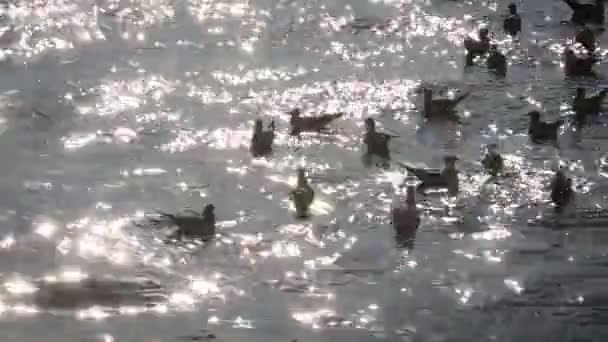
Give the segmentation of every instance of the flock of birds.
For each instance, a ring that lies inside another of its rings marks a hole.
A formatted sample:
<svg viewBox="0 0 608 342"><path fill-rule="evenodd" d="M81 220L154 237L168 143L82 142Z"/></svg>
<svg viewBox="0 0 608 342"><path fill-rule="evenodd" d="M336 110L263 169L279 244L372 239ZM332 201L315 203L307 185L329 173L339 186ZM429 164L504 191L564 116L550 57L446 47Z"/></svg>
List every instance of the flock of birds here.
<svg viewBox="0 0 608 342"><path fill-rule="evenodd" d="M445 165L443 170L416 168L400 163L418 179L418 184L407 180L407 193L405 203L398 203L392 210L392 223L398 237L402 240L413 239L420 223L420 213L416 204L416 193L431 189L443 189L450 196L456 196L459 191L458 171L456 167L457 157L450 155L444 157ZM576 36L574 46L567 47L564 51L566 76L596 76L591 67L598 61L596 54L595 33L585 25L603 24L603 0L597 0L592 4L581 4L572 0L563 0L573 9L572 23L584 26ZM150 218L149 222L157 226L174 226L178 229L169 237L179 240L186 238L209 240L215 236L215 222L214 205L208 203L201 214L188 215L160 213L160 218ZM478 39L466 38L463 43L466 50L466 65L470 66L485 60L487 67L499 77L504 77L507 72L507 59L490 40L488 30L483 28L478 31ZM425 120L458 120L456 108L470 93L466 93L454 98L435 98L431 87L423 86L423 107L421 111ZM300 109L296 108L287 113L290 117L291 135L299 137L302 132L322 133L328 131L329 124L345 115L343 113L302 116ZM578 88L572 106L575 113L574 126L579 129L601 112L603 102L608 90L603 90L591 97L586 97L585 88ZM559 148L558 142L559 130L564 121L542 122L540 112L530 111L528 135L533 144L552 144ZM377 131L374 118L366 118L364 140L367 156L376 156L386 162L390 161L389 141L396 136ZM297 169L297 184L290 194L298 218L304 219L310 216L310 208L316 195L308 181L304 169ZM262 119L256 119L249 149L254 157L269 157L272 153L276 127L273 120L266 129ZM550 187L550 197L557 213L573 200L574 194L571 181L561 166L554 174ZM495 144L490 144L481 164L490 176L509 176L504 170L504 161ZM515 4L510 4L503 25L505 33L515 38L522 31L522 21Z"/></svg>

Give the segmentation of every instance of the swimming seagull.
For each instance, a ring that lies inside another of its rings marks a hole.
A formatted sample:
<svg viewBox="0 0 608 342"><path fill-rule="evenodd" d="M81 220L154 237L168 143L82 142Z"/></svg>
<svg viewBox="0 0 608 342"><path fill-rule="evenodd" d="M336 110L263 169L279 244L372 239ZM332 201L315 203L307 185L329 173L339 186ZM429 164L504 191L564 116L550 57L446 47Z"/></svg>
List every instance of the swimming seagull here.
<svg viewBox="0 0 608 342"><path fill-rule="evenodd" d="M426 169L418 168L414 168L404 164L402 164L408 171L413 173L422 183L418 187L419 192L428 189L447 189L449 196L456 196L459 191L458 170L456 169L455 164L458 158L454 156L445 156L444 161L445 165L443 170Z"/></svg>
<svg viewBox="0 0 608 342"><path fill-rule="evenodd" d="M190 216L164 213L165 212L159 212L162 219L150 219L151 223L158 226L167 223L171 225L177 226L177 230L168 237L171 239L176 239L180 241L186 238L194 238L206 241L212 239L215 235L216 218L214 212L215 206L212 204L207 204L200 215L194 215ZM199 214L194 212L193 212L193 214Z"/></svg>
<svg viewBox="0 0 608 342"><path fill-rule="evenodd" d="M297 172L298 177L297 184L296 188L290 192L290 197L293 202L296 209L296 216L299 218L306 218L310 216L309 208L312 203L314 199L314 191L307 181L304 169L300 168Z"/></svg>
<svg viewBox="0 0 608 342"><path fill-rule="evenodd" d="M320 132L326 130L326 126L336 119L342 117L344 113L329 114L325 114L314 117L301 117L300 109L297 108L287 113L291 116L290 122L292 127L291 135L298 135L302 132Z"/></svg>
<svg viewBox="0 0 608 342"><path fill-rule="evenodd" d="M517 12L517 8L516 4L512 3L508 5L509 13L508 17L504 20L503 25L504 32L513 37L517 35L517 34L521 32L521 19Z"/></svg>
<svg viewBox="0 0 608 342"><path fill-rule="evenodd" d="M270 130L264 131L263 127L263 123L261 119L258 119L255 121L254 132L251 140L250 151L254 157L259 157L267 155L272 152L272 145L274 140L275 134L275 124L273 119L269 126Z"/></svg>

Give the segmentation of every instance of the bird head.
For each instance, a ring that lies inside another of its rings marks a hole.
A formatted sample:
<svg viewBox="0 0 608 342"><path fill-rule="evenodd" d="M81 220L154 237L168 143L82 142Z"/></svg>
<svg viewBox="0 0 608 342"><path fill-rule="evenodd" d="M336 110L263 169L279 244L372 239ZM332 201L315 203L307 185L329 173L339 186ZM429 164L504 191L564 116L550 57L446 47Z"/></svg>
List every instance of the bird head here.
<svg viewBox="0 0 608 342"><path fill-rule="evenodd" d="M369 132L374 132L375 130L375 121L371 118L367 118L366 120L365 118L365 122L366 130Z"/></svg>
<svg viewBox="0 0 608 342"><path fill-rule="evenodd" d="M576 97L583 97L584 99L585 95L585 89L581 87L578 87L576 90Z"/></svg>
<svg viewBox="0 0 608 342"><path fill-rule="evenodd" d="M512 3L508 5L508 7L510 14L517 14L517 8L516 4Z"/></svg>
<svg viewBox="0 0 608 342"><path fill-rule="evenodd" d="M254 131L257 133L261 133L263 130L263 123L261 119L256 119L255 122Z"/></svg>
<svg viewBox="0 0 608 342"><path fill-rule="evenodd" d="M299 108L296 108L287 113L293 117L299 117L301 113Z"/></svg>
<svg viewBox="0 0 608 342"><path fill-rule="evenodd" d="M489 32L487 28L483 28L479 30L478 34L480 39L483 40L487 39L489 35Z"/></svg>
<svg viewBox="0 0 608 342"><path fill-rule="evenodd" d="M208 204L204 207L202 215L205 217L211 216L214 215L214 211L215 207L213 204Z"/></svg>

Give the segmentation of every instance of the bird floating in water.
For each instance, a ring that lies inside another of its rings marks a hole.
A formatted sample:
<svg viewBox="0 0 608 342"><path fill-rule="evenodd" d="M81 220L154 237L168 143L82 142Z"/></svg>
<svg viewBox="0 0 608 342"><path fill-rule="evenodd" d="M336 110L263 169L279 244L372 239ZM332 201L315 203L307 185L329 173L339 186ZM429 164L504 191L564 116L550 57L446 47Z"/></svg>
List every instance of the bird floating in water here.
<svg viewBox="0 0 608 342"><path fill-rule="evenodd" d="M497 144L491 144L487 146L487 152L482 161L482 164L485 169L491 176L495 177L499 174L503 172L504 162L502 157L497 151Z"/></svg>
<svg viewBox="0 0 608 342"><path fill-rule="evenodd" d="M571 22L577 25L593 24L600 25L604 24L604 0L592 0L592 3L585 3L581 4L578 0L562 0L572 9L573 13L571 17Z"/></svg>
<svg viewBox="0 0 608 342"><path fill-rule="evenodd" d="M177 230L168 237L180 241L186 238L200 239L204 241L207 241L215 237L216 219L214 212L215 207L213 204L209 204L204 207L202 214L191 211L189 211L196 215L181 215L159 212L161 219L151 219L150 222L156 225L167 224L177 226Z"/></svg>
<svg viewBox="0 0 608 342"><path fill-rule="evenodd" d="M377 133L374 119L370 118L365 119L366 132L364 136L364 142L367 148L366 154L371 155L375 155L387 160L390 160L390 152L388 146L388 144L391 138L395 137L395 136L380 132Z"/></svg>
<svg viewBox="0 0 608 342"><path fill-rule="evenodd" d="M297 108L287 113L291 116L290 122L292 127L291 135L298 135L302 132L315 132L319 133L327 129L327 125L336 119L342 117L344 113L329 114L325 114L314 117L302 117L300 110Z"/></svg>
<svg viewBox="0 0 608 342"><path fill-rule="evenodd" d="M258 119L255 121L254 132L251 140L250 151L254 157L259 157L269 155L272 151L272 147L275 135L275 124L273 119L269 126L270 130L264 131L263 127L263 123L261 119Z"/></svg>
<svg viewBox="0 0 608 342"><path fill-rule="evenodd" d="M416 205L416 183L414 179L406 180L407 190L406 199L405 203L396 203L392 210L392 222L396 235L397 241L402 244L409 246L413 246L413 241L420 223L420 213Z"/></svg>
<svg viewBox="0 0 608 342"><path fill-rule="evenodd" d="M507 63L505 55L501 53L498 49L497 45L493 44L490 49L489 57L486 62L488 69L493 71L496 75L501 76L506 76L507 68Z"/></svg>
<svg viewBox="0 0 608 342"><path fill-rule="evenodd" d="M475 40L469 37L465 38L464 42L464 46L467 51L466 60L468 66L473 65L473 61L475 57L482 56L486 54L489 50L490 44L489 32L486 28L481 28L478 33L479 40Z"/></svg>
<svg viewBox="0 0 608 342"><path fill-rule="evenodd" d="M550 185L551 191L550 198L551 196L551 201L554 205L557 213L561 213L565 207L571 202L574 196L574 192L572 188L572 182L571 178L567 177L561 168L556 171Z"/></svg>
<svg viewBox="0 0 608 342"><path fill-rule="evenodd" d="M296 211L296 217L301 218L306 218L310 216L310 207L314 199L314 191L309 184L305 174L305 170L301 168L297 172L297 185L295 189L291 191L290 197L294 204Z"/></svg>
<svg viewBox="0 0 608 342"><path fill-rule="evenodd" d="M584 54L578 55L571 47L567 47L565 51L564 57L565 61L565 65L564 69L566 76L571 77L579 76L582 77L586 76L596 78L597 76L592 68L595 61L594 57Z"/></svg>
<svg viewBox="0 0 608 342"><path fill-rule="evenodd" d="M585 89L581 87L577 88L575 97L573 101L572 109L574 110L575 114L575 122L576 126L580 129L586 124L588 116L596 116L602 111L603 103L605 98L608 93L608 89L602 89L599 93L587 98Z"/></svg>
<svg viewBox="0 0 608 342"><path fill-rule="evenodd" d="M433 99L433 90L425 87L423 92L424 98L424 102L423 113L424 117L428 119L447 118L457 118L455 111L456 106L467 97L470 93L468 92L461 95L452 99Z"/></svg>
<svg viewBox="0 0 608 342"><path fill-rule="evenodd" d="M413 173L422 183L418 186L418 191L423 191L427 189L447 189L449 196L457 196L459 189L458 170L456 169L455 164L458 158L454 156L445 156L444 161L445 165L443 170L415 168L402 164L408 171Z"/></svg>
<svg viewBox="0 0 608 342"><path fill-rule="evenodd" d="M512 3L508 5L509 14L503 22L503 28L506 34L510 35L510 36L514 37L521 32L521 19L517 12L517 8L516 4Z"/></svg>
<svg viewBox="0 0 608 342"><path fill-rule="evenodd" d="M540 120L540 113L537 111L533 111L528 114L530 118L528 131L531 141L536 144L551 142L556 146L558 146L558 131L564 121L560 119L554 122L548 123Z"/></svg>

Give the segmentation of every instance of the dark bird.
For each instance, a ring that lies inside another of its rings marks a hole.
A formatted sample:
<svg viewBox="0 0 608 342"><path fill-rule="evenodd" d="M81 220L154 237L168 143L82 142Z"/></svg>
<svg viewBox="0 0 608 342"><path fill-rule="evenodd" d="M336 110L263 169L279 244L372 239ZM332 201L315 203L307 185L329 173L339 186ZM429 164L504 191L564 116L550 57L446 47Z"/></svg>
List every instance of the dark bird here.
<svg viewBox="0 0 608 342"><path fill-rule="evenodd" d="M492 71L497 75L502 77L506 76L507 68L507 61L505 55L501 53L498 49L496 45L491 45L489 56L486 62L488 69Z"/></svg>
<svg viewBox="0 0 608 342"><path fill-rule="evenodd" d="M579 76L598 77L595 73L592 68L595 61L593 57L586 55L582 55L578 56L576 52L571 48L566 48L565 55L565 72L566 76L570 77Z"/></svg>
<svg viewBox="0 0 608 342"><path fill-rule="evenodd" d="M540 120L540 113L537 111L533 111L528 114L530 118L528 133L532 142L536 144L551 142L556 146L558 146L558 129L562 126L564 122L560 119L554 122L548 123Z"/></svg>
<svg viewBox="0 0 608 342"><path fill-rule="evenodd" d="M503 26L505 33L513 37L517 35L517 34L521 32L521 19L517 12L517 6L513 3L508 5L509 15L504 19Z"/></svg>
<svg viewBox="0 0 608 342"><path fill-rule="evenodd" d="M564 173L561 167L559 170L557 170L551 182L550 187L551 191L550 198L551 196L551 201L554 205L557 213L561 213L564 207L568 205L572 200L574 196L574 192L572 188L572 180L564 174Z"/></svg>
<svg viewBox="0 0 608 342"><path fill-rule="evenodd" d="M424 104L423 113L424 117L428 119L441 118L456 118L455 107L471 93L465 93L453 99L433 99L433 90L429 88L424 88Z"/></svg>
<svg viewBox="0 0 608 342"><path fill-rule="evenodd" d="M562 0L572 9L573 13L571 17L571 22L577 25L593 24L600 25L604 23L604 0L593 0L593 3L586 4L582 4L576 0Z"/></svg>
<svg viewBox="0 0 608 342"><path fill-rule="evenodd" d="M415 168L405 165L403 165L408 171L413 173L422 183L418 187L419 192L428 189L447 189L449 196L456 196L459 191L458 171L455 166L455 163L458 158L454 156L446 156L444 159L445 165L444 169L440 171L435 169L427 169Z"/></svg>
<svg viewBox="0 0 608 342"><path fill-rule="evenodd" d="M575 39L575 43L579 43L586 49L591 53L595 51L596 49L596 38L594 32L588 28L585 27L576 34Z"/></svg>
<svg viewBox="0 0 608 342"><path fill-rule="evenodd" d="M487 152L482 161L482 164L485 169L491 176L495 177L503 171L504 163L502 156L496 151L498 145L494 144L487 145Z"/></svg>
<svg viewBox="0 0 608 342"><path fill-rule="evenodd" d="M578 128L582 128L586 124L588 116L596 116L602 111L603 103L605 98L608 93L608 89L602 89L599 93L587 98L586 95L585 88L579 87L576 92L572 106L575 113L575 123Z"/></svg>
<svg viewBox="0 0 608 342"><path fill-rule="evenodd" d="M486 54L489 50L490 44L489 31L484 28L479 30L478 35L480 40L475 40L469 37L465 38L464 42L464 46L467 51L466 60L468 66L473 65L473 61L475 57L481 56Z"/></svg>
<svg viewBox="0 0 608 342"><path fill-rule="evenodd" d="M264 131L263 127L263 123L261 119L257 119L255 123L253 135L251 141L250 150L251 154L255 157L259 157L267 155L272 153L272 147L275 135L275 124L273 119L269 126L269 130Z"/></svg>
<svg viewBox="0 0 608 342"><path fill-rule="evenodd" d="M298 176L297 185L295 189L291 191L290 196L294 204L296 211L296 216L299 218L306 218L310 216L309 209L314 199L314 192L312 188L309 184L306 178L305 174L305 170L300 168L297 174Z"/></svg>
<svg viewBox="0 0 608 342"><path fill-rule="evenodd" d="M400 203L396 204L392 211L392 221L396 236L396 240L402 245L412 247L420 221L420 213L416 206L416 198L415 194L416 190L416 183L412 180L407 181L407 194L405 203Z"/></svg>
<svg viewBox="0 0 608 342"><path fill-rule="evenodd" d="M168 237L171 239L176 239L180 241L186 238L195 238L207 241L215 237L215 230L216 218L214 212L215 207L211 203L205 206L201 215L191 216L172 214L161 212L159 212L161 219L149 220L156 225L167 224L177 226L177 230Z"/></svg>
<svg viewBox="0 0 608 342"><path fill-rule="evenodd" d="M364 136L364 142L367 148L366 154L371 155L375 155L385 159L390 160L390 152L388 146L389 140L395 136L384 133L376 131L375 121L371 118L365 119L366 132Z"/></svg>
<svg viewBox="0 0 608 342"><path fill-rule="evenodd" d="M325 114L314 117L301 117L301 112L297 108L287 113L291 116L290 122L292 127L291 135L298 135L302 132L316 132L318 133L325 130L327 128L326 126L336 119L343 117L344 113L329 114Z"/></svg>

